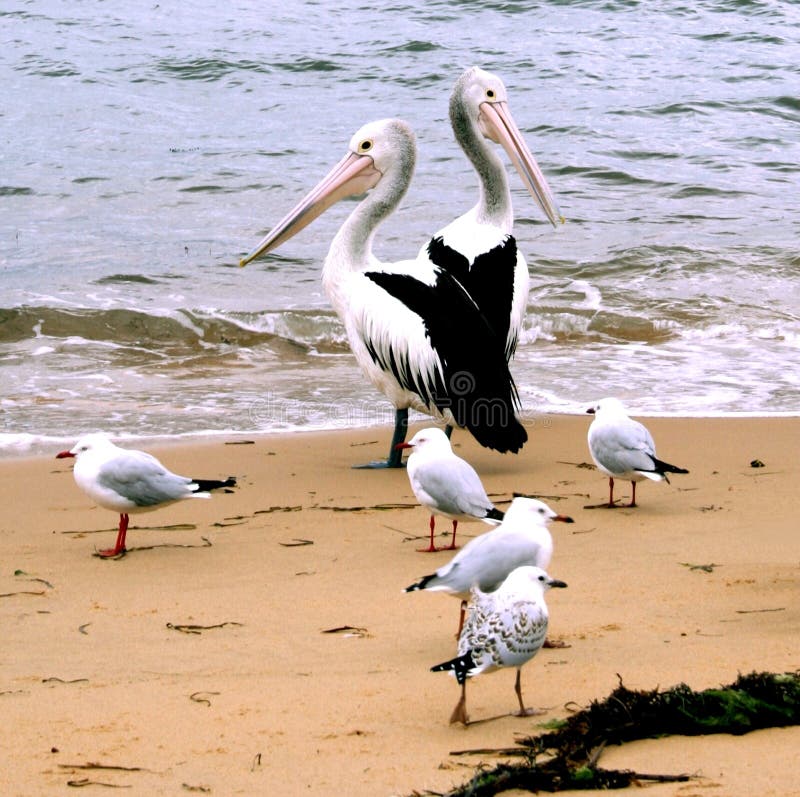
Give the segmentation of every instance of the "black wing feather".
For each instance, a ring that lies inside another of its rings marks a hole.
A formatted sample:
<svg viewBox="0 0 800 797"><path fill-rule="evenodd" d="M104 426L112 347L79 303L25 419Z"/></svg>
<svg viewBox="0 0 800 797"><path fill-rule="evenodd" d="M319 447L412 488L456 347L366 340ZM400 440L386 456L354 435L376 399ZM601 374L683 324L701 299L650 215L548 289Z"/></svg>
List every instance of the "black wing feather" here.
<svg viewBox="0 0 800 797"><path fill-rule="evenodd" d="M435 283L430 285L410 275L390 272L366 272L365 276L405 305L422 320L426 334L442 365L441 373L435 373L432 385L414 375L407 358L391 350L383 356L367 341L367 347L371 357L380 367L391 372L405 389L415 392L429 406L436 407L439 411L450 410L459 426L467 428L483 446L503 452L517 452L527 440L527 433L515 414L519 404L518 394L505 357L504 346L458 280L445 270L437 268ZM457 308L450 313L443 312L442 308Z"/></svg>
<svg viewBox="0 0 800 797"><path fill-rule="evenodd" d="M517 260L517 246L513 236L509 235L503 241L491 250L476 257L471 266L465 255L446 245L441 237L433 237L428 246L428 256L435 265L445 270L460 282L475 302L499 340L505 345L508 338ZM516 345L514 340L506 356L510 358Z"/></svg>

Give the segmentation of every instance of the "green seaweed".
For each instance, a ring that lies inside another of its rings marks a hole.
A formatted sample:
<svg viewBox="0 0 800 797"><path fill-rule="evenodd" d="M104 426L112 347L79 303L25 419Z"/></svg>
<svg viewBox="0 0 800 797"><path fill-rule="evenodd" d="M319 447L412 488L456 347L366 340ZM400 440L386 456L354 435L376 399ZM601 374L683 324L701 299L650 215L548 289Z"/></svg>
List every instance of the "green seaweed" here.
<svg viewBox="0 0 800 797"><path fill-rule="evenodd" d="M605 700L592 702L588 707L569 716L554 730L517 740L518 748L504 748L495 752L504 756L514 754L525 759L520 763L502 763L490 769L481 766L469 782L441 797L489 797L510 789L533 792L546 791L620 789L645 781L668 782L690 780L689 775L661 775L602 769L596 764L604 748L610 744L620 745L630 741L674 735L701 735L717 733L740 735L759 729L800 724L800 676L799 672L778 674L764 672L741 675L730 685L696 692L683 683L667 690L637 691L620 684ZM464 754L476 751L459 751Z"/></svg>

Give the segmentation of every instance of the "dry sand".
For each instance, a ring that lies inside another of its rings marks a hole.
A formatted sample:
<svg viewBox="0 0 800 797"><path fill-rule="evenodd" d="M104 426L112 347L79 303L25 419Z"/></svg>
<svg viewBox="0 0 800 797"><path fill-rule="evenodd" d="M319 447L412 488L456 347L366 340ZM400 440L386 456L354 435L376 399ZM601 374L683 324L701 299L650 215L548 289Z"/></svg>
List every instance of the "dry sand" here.
<svg viewBox="0 0 800 797"><path fill-rule="evenodd" d="M74 794L67 783L113 784L142 795L407 795L416 790L443 791L467 780L477 764L496 762L490 755L454 756L453 751L511 746L515 737L613 690L619 675L630 688L720 686L751 670L787 671L800 669L800 500L800 419L649 419L662 458L691 470L668 484L640 484L638 509L586 509L607 496L607 481L586 463L588 417L546 416L531 424L531 440L520 456L501 456L479 448L464 432L453 435L459 453L473 463L501 507L514 491L538 495L577 522L554 525L555 552L549 572L570 586L550 593L551 635L570 647L544 650L522 671L526 703L548 710L542 718L505 717L464 727L447 725L459 693L455 680L428 667L454 655L458 602L442 594L403 594L401 588L448 560L450 553L418 554L429 517L415 502L404 471L360 471L349 466L385 454L389 429L258 437L249 445L236 438L152 449L171 469L197 477L239 476L238 490L133 517L126 557L101 561L92 551L113 544L117 517L93 505L72 481L70 461L40 458L0 462L0 607L3 629L0 699L4 728L0 777L2 795ZM734 737L668 738L606 750L600 765L661 773L694 772L698 781L647 787L652 795L798 795L799 727ZM468 709L473 720L504 715L516 707L513 670L479 676L468 684ZM461 524L462 540L487 530L482 524ZM89 762L120 769L78 769ZM209 626L196 634L178 626ZM348 625L358 631L324 633Z"/></svg>

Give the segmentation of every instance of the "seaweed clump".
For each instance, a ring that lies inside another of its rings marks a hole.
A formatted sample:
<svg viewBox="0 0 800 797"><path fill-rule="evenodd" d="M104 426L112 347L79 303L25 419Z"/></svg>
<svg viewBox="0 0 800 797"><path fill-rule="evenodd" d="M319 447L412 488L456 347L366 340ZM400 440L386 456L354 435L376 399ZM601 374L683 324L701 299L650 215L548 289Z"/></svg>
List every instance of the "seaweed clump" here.
<svg viewBox="0 0 800 797"><path fill-rule="evenodd" d="M744 734L754 730L800 724L800 676L799 672L782 674L756 673L741 675L731 685L696 691L682 683L668 690L641 691L628 689L621 681L607 698L569 716L556 730L517 740L515 747L498 750L460 751L455 754L485 753L524 757L520 764L503 763L491 768L482 767L469 782L441 797L490 797L511 788L532 792L573 790L619 789L644 782L688 781L691 776L647 774L624 770L605 770L596 765L606 745L669 735Z"/></svg>

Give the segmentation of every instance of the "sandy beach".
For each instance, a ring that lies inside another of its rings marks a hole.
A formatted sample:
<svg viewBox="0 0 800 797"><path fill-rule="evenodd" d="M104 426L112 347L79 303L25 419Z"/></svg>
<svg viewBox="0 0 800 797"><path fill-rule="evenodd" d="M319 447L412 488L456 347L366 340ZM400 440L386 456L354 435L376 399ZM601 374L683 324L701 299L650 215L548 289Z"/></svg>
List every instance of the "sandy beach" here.
<svg viewBox="0 0 800 797"><path fill-rule="evenodd" d="M538 496L576 523L554 525L555 552L549 572L570 586L548 594L551 636L568 646L544 650L523 669L522 684L527 703L547 711L543 716L516 719L513 669L480 676L467 685L471 720L494 719L464 727L447 724L459 690L453 678L428 668L454 655L458 601L440 594L402 593L403 587L447 561L452 553L421 554L429 517L413 498L405 471L362 471L350 466L385 455L389 429L216 439L149 449L173 470L196 478L239 477L237 490L131 517L127 556L104 561L92 553L113 543L118 516L94 506L72 481L71 461L44 457L0 461L0 609L4 631L0 697L5 723L0 786L3 795L73 794L68 785L88 785L92 794L114 785L142 795L397 795L446 790L467 780L477 765L497 761L489 755L453 755L458 751L512 746L515 736L536 733L540 724L607 695L621 679L629 688L664 688L683 682L698 689L724 684L751 670L792 671L800 668L799 418L647 419L662 458L691 470L667 484L640 483L637 509L586 508L607 498L607 479L588 465L586 432L591 418L553 415L531 422L529 443L516 458L481 449L464 431L453 434L457 452L472 463L501 509L515 491ZM796 765L800 727L744 735L651 740L605 751L600 766L698 776L691 782L647 787L652 795L799 795ZM462 541L488 530L483 524L461 524ZM620 497L630 496L630 484L618 483Z"/></svg>

